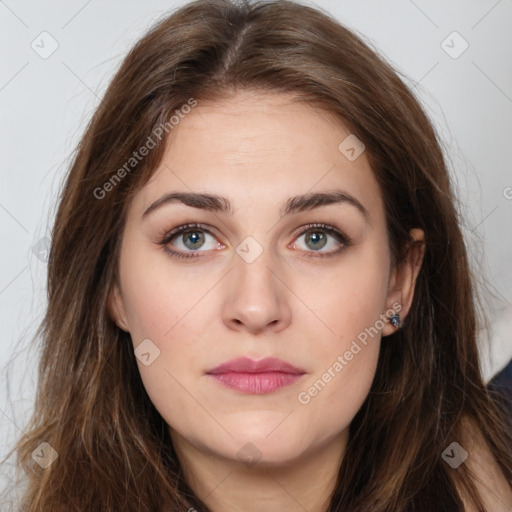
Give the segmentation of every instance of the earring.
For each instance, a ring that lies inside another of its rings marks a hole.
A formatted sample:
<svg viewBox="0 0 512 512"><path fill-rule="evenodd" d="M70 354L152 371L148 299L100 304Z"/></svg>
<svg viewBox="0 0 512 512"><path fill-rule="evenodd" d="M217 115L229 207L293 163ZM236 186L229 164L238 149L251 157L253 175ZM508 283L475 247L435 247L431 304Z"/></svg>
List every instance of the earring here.
<svg viewBox="0 0 512 512"><path fill-rule="evenodd" d="M390 322L391 322L393 326L398 328L401 326L399 314L395 314L388 318L390 318Z"/></svg>

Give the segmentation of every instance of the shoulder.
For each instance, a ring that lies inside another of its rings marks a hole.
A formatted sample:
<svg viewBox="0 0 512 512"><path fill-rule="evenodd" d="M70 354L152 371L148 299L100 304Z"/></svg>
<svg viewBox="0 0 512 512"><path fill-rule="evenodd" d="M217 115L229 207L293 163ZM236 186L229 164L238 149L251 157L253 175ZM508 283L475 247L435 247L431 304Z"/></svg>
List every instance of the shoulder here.
<svg viewBox="0 0 512 512"><path fill-rule="evenodd" d="M508 412L512 418L512 360L510 360L506 366L496 375L494 376L488 384L487 387L492 390L497 391L503 395L505 399Z"/></svg>
<svg viewBox="0 0 512 512"><path fill-rule="evenodd" d="M464 464L466 464L474 481L476 488L482 499L486 510L494 512L512 512L512 487L507 481L494 457L490 448L485 438L479 429L471 422L466 419L463 423L464 427L464 449L468 452L468 456ZM465 512L477 512L475 506L470 503L467 496L462 492L460 493Z"/></svg>

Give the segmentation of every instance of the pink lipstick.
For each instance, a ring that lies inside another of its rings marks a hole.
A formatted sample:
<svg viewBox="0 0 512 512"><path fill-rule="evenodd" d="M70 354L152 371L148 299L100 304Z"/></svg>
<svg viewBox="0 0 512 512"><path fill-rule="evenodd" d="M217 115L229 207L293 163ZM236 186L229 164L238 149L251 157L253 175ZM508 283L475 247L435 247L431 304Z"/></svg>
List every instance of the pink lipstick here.
<svg viewBox="0 0 512 512"><path fill-rule="evenodd" d="M307 372L279 359L273 358L267 358L257 361L245 357L241 357L226 362L207 372L210 375L225 386L245 393L256 394L264 394L269 393L281 388L292 384L298 380Z"/></svg>

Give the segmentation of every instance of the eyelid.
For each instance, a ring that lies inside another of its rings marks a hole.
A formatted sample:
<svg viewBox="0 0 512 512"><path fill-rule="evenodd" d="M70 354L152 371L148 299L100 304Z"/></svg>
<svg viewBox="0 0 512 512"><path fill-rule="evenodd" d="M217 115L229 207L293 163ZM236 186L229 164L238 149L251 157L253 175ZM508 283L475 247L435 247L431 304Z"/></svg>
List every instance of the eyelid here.
<svg viewBox="0 0 512 512"><path fill-rule="evenodd" d="M337 255L353 244L351 238L346 235L343 231L329 224L323 223L309 223L299 228L299 232L294 237L294 244L296 239L305 234L316 229L316 230L325 232L337 240L337 242L341 244L341 247L337 249L329 251L303 251L306 257L328 257Z"/></svg>
<svg viewBox="0 0 512 512"><path fill-rule="evenodd" d="M217 237L213 232L213 228L207 225L200 223L189 223L178 226L165 234L158 243L170 256L179 258L185 260L189 260L193 258L200 257L200 252L209 252L207 251L187 251L185 252L171 249L167 247L173 238L188 231L193 231L195 230L207 233L217 238Z"/></svg>
<svg viewBox="0 0 512 512"><path fill-rule="evenodd" d="M166 232L162 239L160 243L169 243L174 237L187 231L193 231L194 229L199 231L203 231L212 235L212 236L216 236L212 227L205 224L199 223L189 223L178 226L170 231Z"/></svg>
<svg viewBox="0 0 512 512"><path fill-rule="evenodd" d="M341 230L329 224L323 223L310 223L300 227L295 235L292 243L294 244L296 239L310 231L316 230L323 231L333 237L341 244L341 248L325 252L321 251L303 251L307 257L328 257L338 254L352 244L352 240ZM211 252L198 250L184 252L171 250L167 246L172 239L181 234L186 232L195 230L205 232L217 238L212 227L201 223L188 223L176 227L164 235L159 242L171 256L176 256L185 259L199 257L201 252ZM218 242L223 246L222 242Z"/></svg>

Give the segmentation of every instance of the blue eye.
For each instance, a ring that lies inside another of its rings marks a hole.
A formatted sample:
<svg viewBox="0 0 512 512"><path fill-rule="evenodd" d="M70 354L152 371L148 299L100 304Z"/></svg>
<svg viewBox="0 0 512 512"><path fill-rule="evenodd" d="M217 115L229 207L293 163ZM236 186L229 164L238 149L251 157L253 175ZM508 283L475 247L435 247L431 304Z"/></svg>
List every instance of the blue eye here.
<svg viewBox="0 0 512 512"><path fill-rule="evenodd" d="M204 247L207 236L211 236L215 241L215 237L206 226L199 224L188 224L177 227L165 236L159 243L169 255L184 259L199 257L201 252L218 248L223 245L218 242L212 242L210 248L202 251L198 250ZM304 251L307 257L326 257L335 255L341 252L347 247L351 245L351 240L346 236L333 227L322 223L316 224L309 224L303 227L296 239L306 234L305 242L307 247ZM320 251L329 244L329 238L334 238L336 244L341 246L336 249L328 251ZM184 246L178 251L169 248L168 245L175 239ZM313 249L309 252L307 248ZM294 242L293 247L297 246Z"/></svg>
<svg viewBox="0 0 512 512"><path fill-rule="evenodd" d="M297 238L299 238L305 234L305 243L307 247L313 249L313 255L310 251L306 251L307 256L316 256L315 252L319 253L321 248L322 249L329 244L329 237L335 240L334 246L341 244L341 248L335 249L328 251L322 251L318 256L331 256L340 253L345 248L351 245L351 240L346 236L333 227L325 224L319 223L321 224L310 224L304 227Z"/></svg>
<svg viewBox="0 0 512 512"><path fill-rule="evenodd" d="M206 234L213 237L213 234L204 226L200 224L189 224L180 226L168 233L160 243L171 256L175 256L184 259L196 257L198 256L197 251L204 243ZM175 251L167 247L172 240L177 239L185 248L185 252ZM190 249L195 252L187 253L186 249ZM217 243L211 248L213 249L221 244Z"/></svg>

